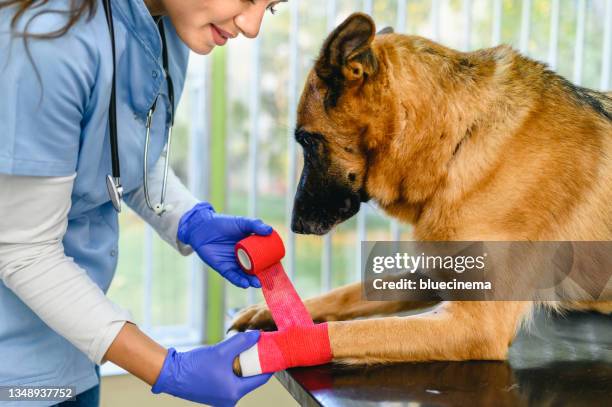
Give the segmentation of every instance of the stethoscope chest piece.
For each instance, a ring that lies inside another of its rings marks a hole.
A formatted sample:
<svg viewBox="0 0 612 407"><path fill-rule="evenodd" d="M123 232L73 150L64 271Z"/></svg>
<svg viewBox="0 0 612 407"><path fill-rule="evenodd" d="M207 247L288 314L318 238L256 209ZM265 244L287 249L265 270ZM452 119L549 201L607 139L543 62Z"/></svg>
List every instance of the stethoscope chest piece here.
<svg viewBox="0 0 612 407"><path fill-rule="evenodd" d="M123 196L123 188L120 183L118 179L109 174L106 179L107 190L113 206L117 212L121 212L121 203Z"/></svg>

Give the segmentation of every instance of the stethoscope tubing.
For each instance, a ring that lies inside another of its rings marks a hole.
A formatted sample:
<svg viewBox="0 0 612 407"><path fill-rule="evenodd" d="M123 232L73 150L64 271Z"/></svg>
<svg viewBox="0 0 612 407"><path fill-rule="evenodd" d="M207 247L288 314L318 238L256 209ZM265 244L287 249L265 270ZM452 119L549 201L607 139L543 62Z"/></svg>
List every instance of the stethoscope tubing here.
<svg viewBox="0 0 612 407"><path fill-rule="evenodd" d="M113 72L112 79L112 87L110 100L109 117L109 123L116 123L117 119L116 102L116 51L114 25L112 15L112 9L110 3L111 0L104 0L103 4L104 6L107 22L110 34L112 53ZM112 174L113 178L120 179L120 165L118 143L117 126L111 125L109 130L110 132L110 143L112 162Z"/></svg>
<svg viewBox="0 0 612 407"><path fill-rule="evenodd" d="M170 116L170 123L168 131L168 138L164 154L165 159L163 179L160 202L154 206L151 202L148 185L148 157L152 119L159 95L155 100L147 115L146 124L146 133L144 153L143 174L144 193L147 206L153 211L160 216L168 209L165 202L169 169L169 161L174 121L174 87L169 71L169 61L165 33L162 19L157 19L157 26L162 40L162 60L164 72L167 81ZM116 211L121 213L121 204L123 196L123 188L121 184L119 148L118 141L116 95L116 51L114 27L112 13L111 0L102 0L111 39L113 69L111 94L109 106L109 125L112 174L107 175L106 183L110 199Z"/></svg>

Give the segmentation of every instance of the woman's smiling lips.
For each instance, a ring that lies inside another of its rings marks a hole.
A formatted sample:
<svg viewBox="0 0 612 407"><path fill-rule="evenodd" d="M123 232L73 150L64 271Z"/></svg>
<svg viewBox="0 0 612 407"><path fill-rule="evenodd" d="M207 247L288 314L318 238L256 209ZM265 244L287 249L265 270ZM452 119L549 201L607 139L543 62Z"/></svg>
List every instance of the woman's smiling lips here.
<svg viewBox="0 0 612 407"><path fill-rule="evenodd" d="M213 39L216 45L221 46L225 45L227 43L228 39L233 38L233 35L221 29L215 25L214 24L210 24L213 37Z"/></svg>

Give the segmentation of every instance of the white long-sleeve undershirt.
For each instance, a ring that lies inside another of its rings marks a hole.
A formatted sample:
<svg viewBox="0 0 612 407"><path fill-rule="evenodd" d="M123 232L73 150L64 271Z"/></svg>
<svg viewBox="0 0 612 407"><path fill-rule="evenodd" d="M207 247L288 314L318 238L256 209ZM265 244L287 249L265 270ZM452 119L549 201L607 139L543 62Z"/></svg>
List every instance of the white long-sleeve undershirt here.
<svg viewBox="0 0 612 407"><path fill-rule="evenodd" d="M168 208L166 212L161 216L156 215L146 204L144 188L143 185L136 190L131 192L125 196L125 201L131 209L135 211L142 219L154 228L161 238L179 251L182 255L188 255L192 253L191 247L183 244L177 240L177 232L180 219L185 213L196 205L198 201L182 183L170 168L168 174L166 197L165 202ZM161 192L163 181L164 161L160 158L150 171L148 178L148 187L152 206L156 204L160 201Z"/></svg>
<svg viewBox="0 0 612 407"><path fill-rule="evenodd" d="M126 321L133 322L130 313L111 301L89 277L83 269L65 254L62 242L68 224L67 215L70 209L72 191L75 175L67 177L31 177L0 174L0 190L2 194L0 225L0 279L10 289L51 328L68 340L97 364L102 363L105 354ZM161 237L185 255L190 253L191 249L177 241L176 234L180 217L198 202L171 171L168 178L168 202L172 207L160 218L146 207L142 188L126 195L126 203L156 230ZM163 176L163 166L160 160L149 174L150 193L154 202L158 202Z"/></svg>

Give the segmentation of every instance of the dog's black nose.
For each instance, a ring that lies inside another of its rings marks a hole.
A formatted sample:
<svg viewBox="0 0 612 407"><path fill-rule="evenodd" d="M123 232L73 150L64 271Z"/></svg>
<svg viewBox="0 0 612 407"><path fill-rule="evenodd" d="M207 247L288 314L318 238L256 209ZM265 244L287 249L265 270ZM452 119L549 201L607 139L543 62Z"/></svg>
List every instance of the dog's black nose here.
<svg viewBox="0 0 612 407"><path fill-rule="evenodd" d="M305 225L303 221L300 219L295 217L292 219L291 228L294 233L303 234L305 234L306 230L305 229Z"/></svg>

